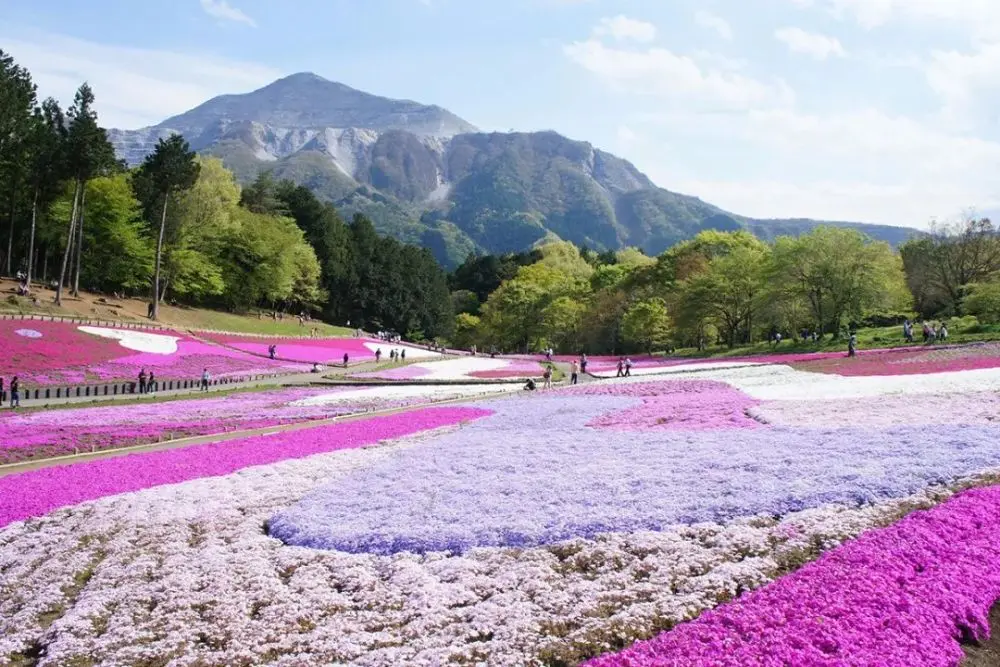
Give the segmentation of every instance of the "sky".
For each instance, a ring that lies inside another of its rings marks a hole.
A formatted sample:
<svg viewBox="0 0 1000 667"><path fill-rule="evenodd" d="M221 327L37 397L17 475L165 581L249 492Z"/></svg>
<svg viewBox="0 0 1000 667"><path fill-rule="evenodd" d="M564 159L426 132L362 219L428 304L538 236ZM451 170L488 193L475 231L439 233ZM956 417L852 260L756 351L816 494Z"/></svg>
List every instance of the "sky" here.
<svg viewBox="0 0 1000 667"><path fill-rule="evenodd" d="M663 188L697 196L732 212L757 217L805 217L922 227L972 212L1000 216L1000 0L283 0L51 0L0 0L0 47L32 72L42 97L51 95L67 105L82 80L93 86L102 125L129 129L155 124L219 94L248 92L286 74L308 71L374 94L440 105L487 131L554 130L630 160Z"/></svg>

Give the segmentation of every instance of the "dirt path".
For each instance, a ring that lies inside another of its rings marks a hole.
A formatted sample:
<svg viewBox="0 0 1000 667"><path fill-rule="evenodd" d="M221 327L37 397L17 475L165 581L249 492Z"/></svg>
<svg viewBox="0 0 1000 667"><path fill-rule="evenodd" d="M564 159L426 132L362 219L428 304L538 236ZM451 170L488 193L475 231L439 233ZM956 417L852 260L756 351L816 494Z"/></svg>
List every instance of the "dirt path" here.
<svg viewBox="0 0 1000 667"><path fill-rule="evenodd" d="M1000 602L992 608L989 618L991 635L989 640L976 645L968 644L963 647L966 655L965 659L961 662L961 667L995 667L1000 666Z"/></svg>

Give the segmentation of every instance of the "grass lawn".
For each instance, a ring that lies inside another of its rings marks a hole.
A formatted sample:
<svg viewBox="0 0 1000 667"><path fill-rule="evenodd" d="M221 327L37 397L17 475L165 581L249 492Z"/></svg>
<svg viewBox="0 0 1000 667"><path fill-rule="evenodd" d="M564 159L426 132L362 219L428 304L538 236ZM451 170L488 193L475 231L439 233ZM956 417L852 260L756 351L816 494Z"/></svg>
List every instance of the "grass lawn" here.
<svg viewBox="0 0 1000 667"><path fill-rule="evenodd" d="M61 308L53 303L54 291L36 287L37 305L30 299L16 296L16 282L0 279L0 312L24 315L36 314L86 318L124 322L150 322L146 317L147 301L127 298L120 299L83 292L76 298L65 292ZM297 316L287 314L283 320L272 320L268 315L258 319L257 314L241 315L205 309L161 305L158 324L181 329L207 329L219 331L276 336L308 336L310 328L316 327L321 337L337 337L350 336L353 331L345 327L335 326L318 321L306 322L304 326L299 326Z"/></svg>

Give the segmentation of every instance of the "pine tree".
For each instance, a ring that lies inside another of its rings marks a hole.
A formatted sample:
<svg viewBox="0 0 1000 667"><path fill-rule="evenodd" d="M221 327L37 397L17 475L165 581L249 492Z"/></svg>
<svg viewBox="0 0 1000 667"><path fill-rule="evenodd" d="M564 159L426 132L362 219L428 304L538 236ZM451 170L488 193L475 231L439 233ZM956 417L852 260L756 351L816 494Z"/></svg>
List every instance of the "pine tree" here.
<svg viewBox="0 0 1000 667"><path fill-rule="evenodd" d="M159 230L156 247L152 302L152 319L157 320L159 312L161 265L163 244L169 202L171 197L180 192L190 189L196 183L201 167L195 160L195 154L190 148L186 140L180 135L174 135L167 139L160 139L153 153L146 157L137 176L137 183L147 203L147 212L152 208L151 204L155 202L159 205Z"/></svg>
<svg viewBox="0 0 1000 667"><path fill-rule="evenodd" d="M116 164L113 149L107 138L106 131L97 124L97 113L93 110L94 94L89 85L85 83L80 86L75 96L73 105L68 112L69 124L66 146L67 165L69 173L74 181L74 196L69 225L68 235L56 295L56 303L61 305L63 285L66 278L67 268L76 235L82 233L81 211L85 183L94 176L110 169ZM74 293L78 293L78 282L79 260L77 260L77 276L74 282ZM79 243L82 237L78 240L77 254L79 258Z"/></svg>

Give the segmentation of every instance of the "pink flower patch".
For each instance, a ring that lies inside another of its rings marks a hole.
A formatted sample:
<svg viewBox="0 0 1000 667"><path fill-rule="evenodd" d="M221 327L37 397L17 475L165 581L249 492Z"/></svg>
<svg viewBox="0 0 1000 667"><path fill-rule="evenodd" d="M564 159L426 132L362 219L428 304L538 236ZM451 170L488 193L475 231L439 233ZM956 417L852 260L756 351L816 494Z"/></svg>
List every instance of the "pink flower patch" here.
<svg viewBox="0 0 1000 667"><path fill-rule="evenodd" d="M622 411L605 414L590 421L587 427L623 430L705 430L762 427L761 423L749 416L746 412L757 405L757 401L727 384L711 381L660 381L627 384L607 383L580 386L565 391L586 395L610 395L642 398L642 405Z"/></svg>
<svg viewBox="0 0 1000 667"><path fill-rule="evenodd" d="M379 442L476 419L493 413L489 410L467 407L429 408L400 414L264 436L258 436L197 446L117 457L72 465L50 467L0 478L0 526L45 514L58 508L108 496L207 477L231 474L244 468L341 450L373 445Z"/></svg>

